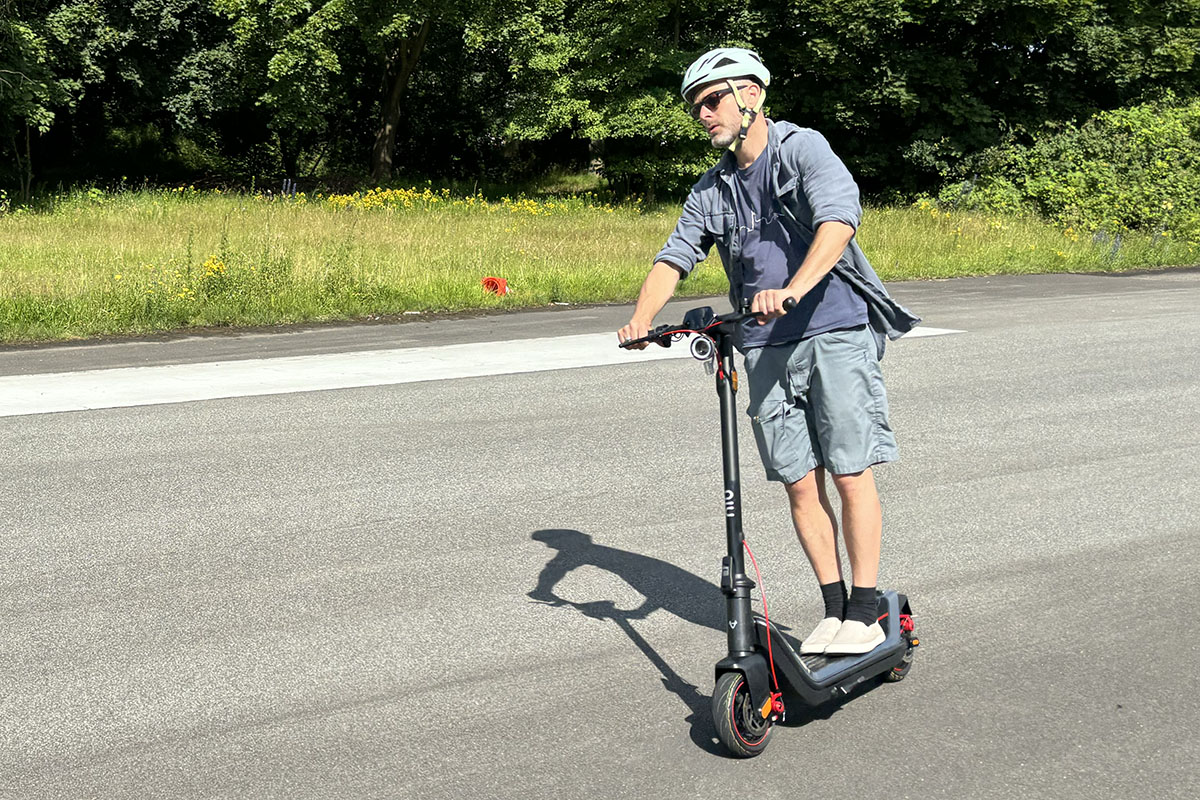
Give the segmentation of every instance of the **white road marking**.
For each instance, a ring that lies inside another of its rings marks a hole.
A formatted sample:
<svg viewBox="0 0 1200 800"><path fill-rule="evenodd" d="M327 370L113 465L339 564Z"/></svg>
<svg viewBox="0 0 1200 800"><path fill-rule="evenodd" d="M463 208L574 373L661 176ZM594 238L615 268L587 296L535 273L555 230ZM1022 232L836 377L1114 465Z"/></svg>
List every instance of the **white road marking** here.
<svg viewBox="0 0 1200 800"><path fill-rule="evenodd" d="M504 341L304 356L9 376L0 377L0 417L187 402L236 397L305 392L641 362L646 360L690 357L687 340L668 348L653 346L637 353L618 349L612 332ZM905 338L961 332L947 329L918 328Z"/></svg>
<svg viewBox="0 0 1200 800"><path fill-rule="evenodd" d="M955 329L933 328L934 327L919 326L903 336L902 338L907 339L919 338L937 336L952 334L964 333L966 331Z"/></svg>

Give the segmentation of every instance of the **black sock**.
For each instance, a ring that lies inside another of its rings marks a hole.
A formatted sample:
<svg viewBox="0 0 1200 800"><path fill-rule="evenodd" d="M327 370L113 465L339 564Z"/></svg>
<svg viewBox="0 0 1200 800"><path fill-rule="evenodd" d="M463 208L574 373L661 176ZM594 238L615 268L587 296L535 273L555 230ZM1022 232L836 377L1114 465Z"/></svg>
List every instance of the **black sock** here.
<svg viewBox="0 0 1200 800"><path fill-rule="evenodd" d="M877 615L878 606L876 596L876 587L861 587L856 585L851 588L847 605L845 617L846 621L855 620L869 626L877 621Z"/></svg>
<svg viewBox="0 0 1200 800"><path fill-rule="evenodd" d="M820 585L825 608L825 618L834 617L838 619L843 619L847 597L847 592L844 582L840 581Z"/></svg>

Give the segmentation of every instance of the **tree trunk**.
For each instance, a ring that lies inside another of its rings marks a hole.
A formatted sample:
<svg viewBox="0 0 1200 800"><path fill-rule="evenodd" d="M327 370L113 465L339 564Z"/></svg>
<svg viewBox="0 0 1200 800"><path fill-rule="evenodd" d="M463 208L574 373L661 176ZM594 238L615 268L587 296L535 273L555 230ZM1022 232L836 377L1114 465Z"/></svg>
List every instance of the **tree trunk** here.
<svg viewBox="0 0 1200 800"><path fill-rule="evenodd" d="M432 19L426 19L416 34L403 40L397 53L387 64L384 82L385 95L380 125L373 148L371 180L378 183L391 177L392 173L396 130L400 119L402 99L407 85L422 52L432 23Z"/></svg>
<svg viewBox="0 0 1200 800"><path fill-rule="evenodd" d="M299 176L298 166L300 153L300 147L294 137L286 137L282 134L276 133L280 155L280 161L286 178L296 180Z"/></svg>
<svg viewBox="0 0 1200 800"><path fill-rule="evenodd" d="M22 205L28 206L31 200L31 190L33 177L30 126L26 122L25 127L25 149L24 156L22 160L20 148L15 134L14 138L14 149L16 154L20 185L19 198Z"/></svg>

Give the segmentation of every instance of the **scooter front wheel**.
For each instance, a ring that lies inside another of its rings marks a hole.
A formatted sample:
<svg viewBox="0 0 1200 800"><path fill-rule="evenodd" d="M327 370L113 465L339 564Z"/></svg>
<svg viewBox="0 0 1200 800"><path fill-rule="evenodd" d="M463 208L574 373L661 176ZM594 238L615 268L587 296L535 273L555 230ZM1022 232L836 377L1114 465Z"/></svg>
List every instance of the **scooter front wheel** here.
<svg viewBox="0 0 1200 800"><path fill-rule="evenodd" d="M766 749L772 730L772 720L763 718L760 710L754 707L744 676L736 672L729 672L721 675L717 682L712 701L712 710L718 738L734 755L741 757L754 757Z"/></svg>

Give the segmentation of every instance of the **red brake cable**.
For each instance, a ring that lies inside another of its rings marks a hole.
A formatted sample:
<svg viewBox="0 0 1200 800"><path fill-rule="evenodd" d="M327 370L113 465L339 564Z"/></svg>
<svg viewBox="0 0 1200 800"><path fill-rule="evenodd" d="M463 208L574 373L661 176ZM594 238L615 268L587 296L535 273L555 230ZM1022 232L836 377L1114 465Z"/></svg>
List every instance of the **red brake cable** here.
<svg viewBox="0 0 1200 800"><path fill-rule="evenodd" d="M783 713L782 694L779 690L779 686L775 672L773 658L773 651L771 641L769 618L765 589L756 560L745 538L743 536L743 546L749 555L757 576L761 600L764 611L764 620L766 624L767 632L768 655L772 681L775 691L771 693L770 699L773 710L777 713Z"/></svg>

